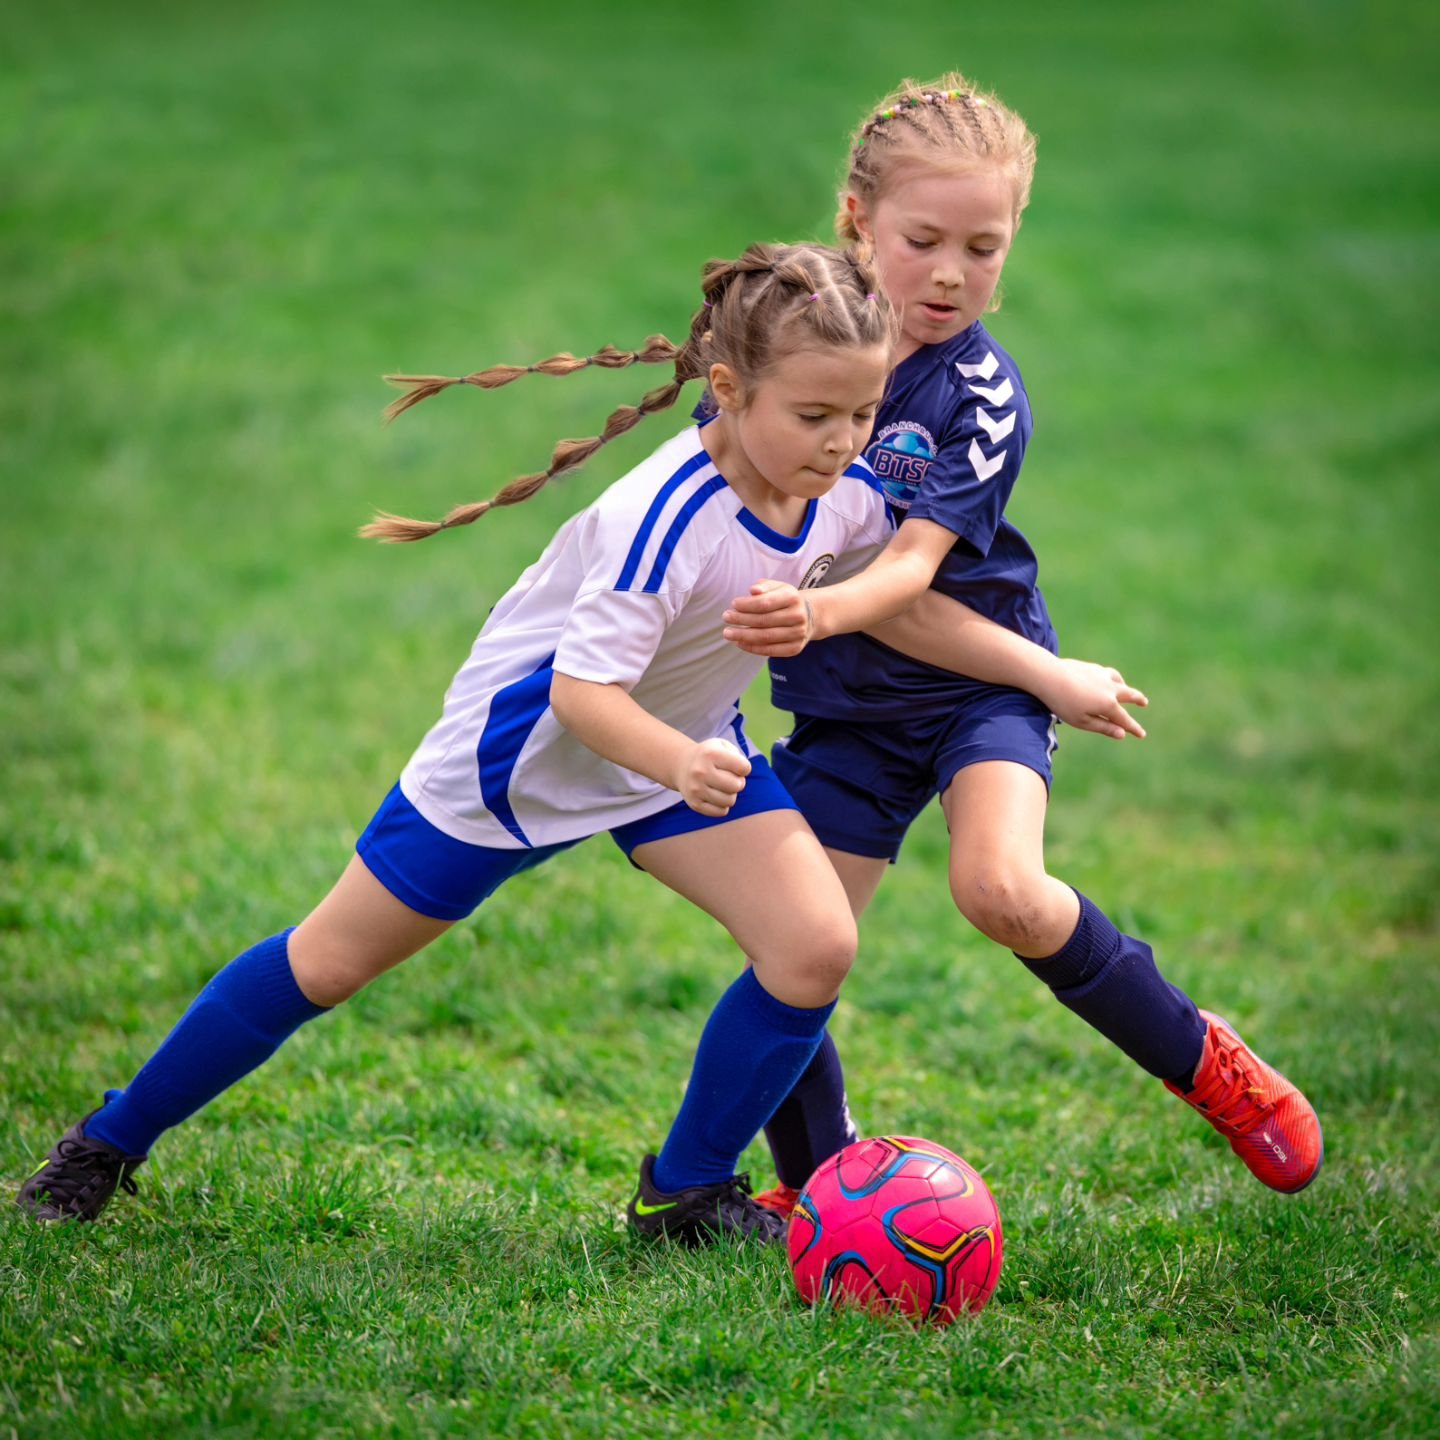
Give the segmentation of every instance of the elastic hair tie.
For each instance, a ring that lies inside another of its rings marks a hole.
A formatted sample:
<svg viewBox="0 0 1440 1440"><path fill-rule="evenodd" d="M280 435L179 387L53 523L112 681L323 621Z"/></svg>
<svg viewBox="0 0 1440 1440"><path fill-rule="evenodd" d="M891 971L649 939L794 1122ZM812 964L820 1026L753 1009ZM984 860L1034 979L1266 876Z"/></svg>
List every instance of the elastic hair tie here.
<svg viewBox="0 0 1440 1440"><path fill-rule="evenodd" d="M702 302L704 308L713 308L713 302L707 299Z"/></svg>
<svg viewBox="0 0 1440 1440"><path fill-rule="evenodd" d="M866 303L875 303L877 298L876 293L875 292L871 292L866 295Z"/></svg>
<svg viewBox="0 0 1440 1440"><path fill-rule="evenodd" d="M820 297L818 292L810 294L809 299L811 302L818 301Z"/></svg>

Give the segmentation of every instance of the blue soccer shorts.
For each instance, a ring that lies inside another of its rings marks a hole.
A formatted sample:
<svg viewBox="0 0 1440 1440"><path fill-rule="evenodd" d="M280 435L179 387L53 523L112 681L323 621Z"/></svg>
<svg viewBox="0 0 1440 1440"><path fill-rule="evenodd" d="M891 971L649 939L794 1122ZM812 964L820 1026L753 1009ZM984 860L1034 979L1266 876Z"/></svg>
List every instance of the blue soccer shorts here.
<svg viewBox="0 0 1440 1440"><path fill-rule="evenodd" d="M982 761L1011 761L1037 771L1049 789L1052 778L1051 758L1057 746L1055 717L1036 698L1013 688L977 685L961 706L938 715L861 723L797 716L794 731L771 752L777 774L824 845L846 853L895 861L910 825L934 796L943 794L960 770Z"/></svg>
<svg viewBox="0 0 1440 1440"><path fill-rule="evenodd" d="M577 844L579 840L529 848L505 849L478 846L446 835L421 814L395 785L357 841L356 850L371 873L402 903L422 914L441 920L461 920L470 914L506 880ZM649 842L706 829L767 811L798 808L763 755L751 755L752 770L733 808L723 817L702 816L680 801L654 815L612 829L609 834L628 858L636 848Z"/></svg>

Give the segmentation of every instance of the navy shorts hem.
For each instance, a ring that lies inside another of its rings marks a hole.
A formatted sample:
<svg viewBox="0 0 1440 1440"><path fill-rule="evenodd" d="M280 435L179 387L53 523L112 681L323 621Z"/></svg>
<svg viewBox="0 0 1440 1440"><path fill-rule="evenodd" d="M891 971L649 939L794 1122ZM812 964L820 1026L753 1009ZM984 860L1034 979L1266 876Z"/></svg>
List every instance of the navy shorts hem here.
<svg viewBox="0 0 1440 1440"><path fill-rule="evenodd" d="M1056 745L1053 715L1032 697L1006 687L982 687L956 712L934 716L917 716L905 722L854 722L797 715L793 733L774 748L774 766L821 842L829 848L866 858L896 860L908 829L922 810L968 766L995 760L1020 765L1037 773L1050 790L1051 756Z"/></svg>
<svg viewBox="0 0 1440 1440"><path fill-rule="evenodd" d="M963 770L977 764L995 761L1013 763L1033 771L1040 776L1048 792L1052 789L1053 770L1048 763L1039 762L1033 753L1017 753L989 752L976 754L962 758L957 757L955 763L942 765L939 774L940 781L937 793L942 796L947 788Z"/></svg>

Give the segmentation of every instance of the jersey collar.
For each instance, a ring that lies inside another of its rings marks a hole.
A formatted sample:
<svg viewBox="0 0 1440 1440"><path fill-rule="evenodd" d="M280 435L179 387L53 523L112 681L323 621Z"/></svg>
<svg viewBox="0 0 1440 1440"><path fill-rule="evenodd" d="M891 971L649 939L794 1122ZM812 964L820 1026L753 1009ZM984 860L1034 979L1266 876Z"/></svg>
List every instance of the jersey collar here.
<svg viewBox="0 0 1440 1440"><path fill-rule="evenodd" d="M942 344L922 347L906 358L896 369L896 374L922 374L935 366L949 366L958 361L986 335L982 322L978 319L971 326Z"/></svg>

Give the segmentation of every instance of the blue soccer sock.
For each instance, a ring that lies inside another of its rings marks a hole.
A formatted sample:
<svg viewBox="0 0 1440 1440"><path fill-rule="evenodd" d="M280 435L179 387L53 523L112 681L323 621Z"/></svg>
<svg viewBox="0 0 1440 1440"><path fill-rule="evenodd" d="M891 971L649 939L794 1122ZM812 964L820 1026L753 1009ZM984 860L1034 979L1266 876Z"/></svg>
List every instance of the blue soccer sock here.
<svg viewBox="0 0 1440 1440"><path fill-rule="evenodd" d="M795 1189L802 1188L818 1166L858 1137L847 1104L843 1070L836 1046L827 1028L811 1061L764 1128L780 1182Z"/></svg>
<svg viewBox="0 0 1440 1440"><path fill-rule="evenodd" d="M146 1155L161 1132L178 1124L267 1059L296 1028L327 1010L310 1002L299 989L288 961L288 930L259 943L236 958L211 979L168 1036L123 1092L108 1091L106 1106L85 1122L85 1133L132 1155Z"/></svg>
<svg viewBox="0 0 1440 1440"><path fill-rule="evenodd" d="M811 1059L834 1003L813 1010L789 1006L771 996L748 967L719 1000L704 1029L682 1105L653 1169L654 1184L664 1193L725 1181L735 1174L739 1156L792 1088Z"/></svg>
<svg viewBox="0 0 1440 1440"><path fill-rule="evenodd" d="M1122 933L1090 900L1076 892L1081 907L1079 921L1068 943L1053 956L1042 960L1016 956L1051 988L1057 1000L1077 1014L1151 1074L1188 1090L1203 1047L1206 1025L1189 997L1159 974L1150 945Z"/></svg>

